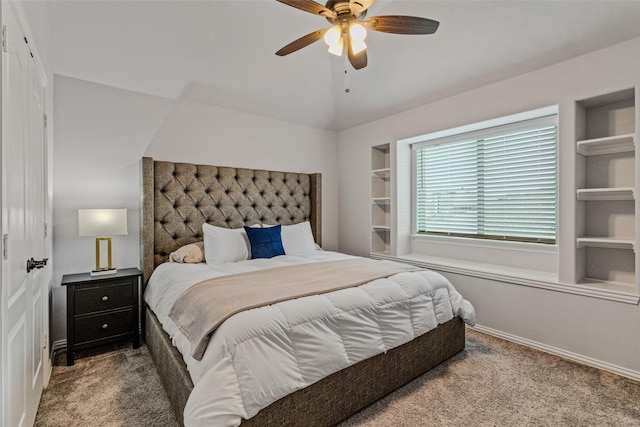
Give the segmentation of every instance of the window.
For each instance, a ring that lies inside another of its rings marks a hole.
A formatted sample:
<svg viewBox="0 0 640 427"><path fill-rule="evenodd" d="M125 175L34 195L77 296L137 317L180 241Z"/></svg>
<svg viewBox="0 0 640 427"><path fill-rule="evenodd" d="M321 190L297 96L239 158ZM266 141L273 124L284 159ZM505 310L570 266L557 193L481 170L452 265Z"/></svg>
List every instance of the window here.
<svg viewBox="0 0 640 427"><path fill-rule="evenodd" d="M415 209L414 216L415 232L420 235L437 235L554 244L556 240L557 198L557 114L412 144L415 172Z"/></svg>

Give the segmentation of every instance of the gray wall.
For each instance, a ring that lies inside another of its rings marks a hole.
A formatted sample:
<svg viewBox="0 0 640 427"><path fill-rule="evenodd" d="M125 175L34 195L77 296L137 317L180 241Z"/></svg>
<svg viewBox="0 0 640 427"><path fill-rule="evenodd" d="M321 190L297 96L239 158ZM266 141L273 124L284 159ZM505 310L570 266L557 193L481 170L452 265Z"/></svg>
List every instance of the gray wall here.
<svg viewBox="0 0 640 427"><path fill-rule="evenodd" d="M569 283L574 276L575 238L576 231L575 196L575 101L640 85L640 38L608 48L530 73L476 89L396 115L340 132L339 137L340 180L340 249L344 252L361 255L369 255L370 224L364 219L370 217L370 152L372 146L554 105L559 106L559 183L560 189L558 283ZM496 334L599 366L640 378L640 307L634 305L500 281L447 273L453 283L476 307L478 324Z"/></svg>
<svg viewBox="0 0 640 427"><path fill-rule="evenodd" d="M63 274L90 271L95 265L94 238L78 237L77 210L81 208L128 208L128 236L113 236L113 266L118 267L140 267L139 200L139 162L141 157L149 156L155 159L308 173L319 172L323 174L323 247L338 250L337 175L337 133L326 131L196 103L170 100L105 86L57 75L54 82L56 122L55 128L53 229L54 291L52 334L54 341L65 340L65 290L58 285Z"/></svg>

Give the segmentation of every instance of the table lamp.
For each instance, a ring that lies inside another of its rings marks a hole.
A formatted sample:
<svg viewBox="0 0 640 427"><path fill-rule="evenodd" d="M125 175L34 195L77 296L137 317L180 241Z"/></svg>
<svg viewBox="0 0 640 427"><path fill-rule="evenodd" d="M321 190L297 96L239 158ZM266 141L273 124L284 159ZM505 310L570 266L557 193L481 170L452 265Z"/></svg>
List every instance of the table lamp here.
<svg viewBox="0 0 640 427"><path fill-rule="evenodd" d="M112 255L111 236L116 235L127 235L127 213L126 209L78 209L78 218L79 236L84 237L88 236L92 237L96 237L96 269L91 271L91 276L114 274L117 273L117 269L112 266ZM100 246L103 241L107 241L108 253L108 260L106 268L101 266Z"/></svg>

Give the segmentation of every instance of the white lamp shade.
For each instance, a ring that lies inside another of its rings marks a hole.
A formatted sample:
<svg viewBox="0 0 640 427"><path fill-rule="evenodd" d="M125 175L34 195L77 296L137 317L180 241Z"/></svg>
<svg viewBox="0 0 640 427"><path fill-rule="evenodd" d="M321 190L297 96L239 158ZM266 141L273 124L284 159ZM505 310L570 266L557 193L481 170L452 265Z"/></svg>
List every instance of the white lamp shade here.
<svg viewBox="0 0 640 427"><path fill-rule="evenodd" d="M102 236L127 235L127 209L78 209L78 216L79 236Z"/></svg>

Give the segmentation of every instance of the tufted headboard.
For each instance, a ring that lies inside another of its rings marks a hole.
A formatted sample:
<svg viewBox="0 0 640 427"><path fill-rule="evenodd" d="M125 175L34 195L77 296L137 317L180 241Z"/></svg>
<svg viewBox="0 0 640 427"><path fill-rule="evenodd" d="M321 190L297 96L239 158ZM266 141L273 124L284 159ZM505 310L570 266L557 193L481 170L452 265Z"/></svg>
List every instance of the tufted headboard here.
<svg viewBox="0 0 640 427"><path fill-rule="evenodd" d="M257 223L289 225L310 220L316 243L321 244L321 174L306 174L156 161L145 156L141 161L142 202L141 211L141 237L143 280L144 285L156 267L167 260L169 254L184 245L203 240L202 223L223 227L236 228Z"/></svg>

